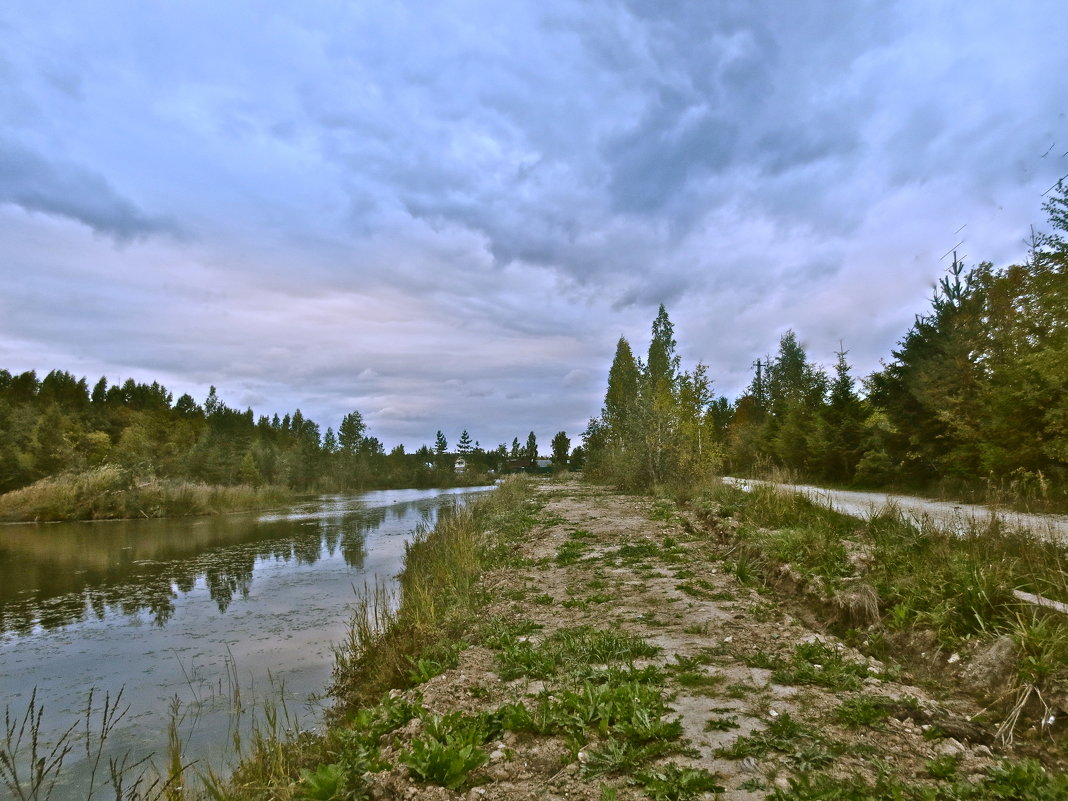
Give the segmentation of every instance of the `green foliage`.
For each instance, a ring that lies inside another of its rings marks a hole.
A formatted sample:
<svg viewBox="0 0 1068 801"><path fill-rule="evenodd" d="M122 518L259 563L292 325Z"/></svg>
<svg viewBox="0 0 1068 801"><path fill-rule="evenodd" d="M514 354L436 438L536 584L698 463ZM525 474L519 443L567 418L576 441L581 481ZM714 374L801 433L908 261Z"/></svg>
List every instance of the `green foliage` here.
<svg viewBox="0 0 1068 801"><path fill-rule="evenodd" d="M344 769L338 763L328 765L320 765L313 770L305 769L301 771L302 784L298 792L300 798L312 801L332 801L340 796L345 779Z"/></svg>
<svg viewBox="0 0 1068 801"><path fill-rule="evenodd" d="M599 417L591 420L584 437L587 473L627 489L644 489L659 485L679 484L695 475L707 476L719 465L721 455L712 408L714 400L706 367L699 364L692 373L680 372L673 327L664 307L660 306L653 325L648 360L644 365L636 360L626 340L620 339L609 375L604 407Z"/></svg>
<svg viewBox="0 0 1068 801"><path fill-rule="evenodd" d="M720 785L718 776L703 769L683 767L673 764L669 764L652 770L638 772L635 776L637 782L654 801L691 801L708 792L719 794L724 791L724 787Z"/></svg>
<svg viewBox="0 0 1068 801"><path fill-rule="evenodd" d="M717 756L730 759L742 759L746 757L761 758L771 750L787 754L800 753L803 746L822 742L821 738L809 728L795 721L790 714L782 714L772 719L766 729L748 736L739 737L729 746L717 749Z"/></svg>
<svg viewBox="0 0 1068 801"><path fill-rule="evenodd" d="M773 672L773 680L783 684L801 685L806 684L820 686L835 690L855 690L862 686L863 680L870 675L865 665L846 661L837 649L818 641L810 643L802 643L797 645L791 658L787 664Z"/></svg>
<svg viewBox="0 0 1068 801"><path fill-rule="evenodd" d="M863 695L844 700L835 711L836 718L841 722L850 726L873 726L882 722L889 716L888 699L884 697L876 697Z"/></svg>
<svg viewBox="0 0 1068 801"><path fill-rule="evenodd" d="M520 635L509 639L503 636L496 639L498 672L502 679L508 680L524 676L538 679L547 678L561 669L568 671L587 669L590 665L606 665L654 655L659 651L639 638L611 631L593 629L589 627L563 628L538 644Z"/></svg>
<svg viewBox="0 0 1068 801"><path fill-rule="evenodd" d="M494 727L486 716L467 717L458 712L442 716L430 716L424 719L424 734L413 739L409 749L400 755L400 759L420 781L456 790L467 782L470 772L485 763L488 758L480 746L494 733Z"/></svg>
<svg viewBox="0 0 1068 801"><path fill-rule="evenodd" d="M939 782L935 787L905 783L883 773L873 783L859 776L843 777L820 773L806 773L790 778L788 788L776 788L768 797L769 801L1010 801L1057 801L1068 796L1068 776L1047 771L1036 761L1003 762L989 769L986 774L976 779L952 781L956 768L943 760L928 762L928 769Z"/></svg>

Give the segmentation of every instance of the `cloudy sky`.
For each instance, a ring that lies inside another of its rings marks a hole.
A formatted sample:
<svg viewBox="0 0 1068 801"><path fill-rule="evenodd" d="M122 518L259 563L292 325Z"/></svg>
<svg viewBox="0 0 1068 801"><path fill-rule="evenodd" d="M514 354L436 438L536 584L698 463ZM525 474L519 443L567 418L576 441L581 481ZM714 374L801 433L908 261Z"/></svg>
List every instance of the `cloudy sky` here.
<svg viewBox="0 0 1068 801"><path fill-rule="evenodd" d="M1030 225L1043 226L1042 195L1068 168L1068 3L1049 2L857 2L574 0L341 2L8 0L0 5L0 368L153 381L202 400L213 383L227 404L268 414L300 408L325 428L357 408L386 445L430 443L440 427L453 444L463 428L489 447L535 430L543 446L561 428L576 438L600 404L616 340L623 334L643 353L658 303L668 306L685 365L706 362L720 392L733 397L748 383L754 358L773 351L783 330L795 329L814 360L830 364L841 340L861 376L875 369L926 302L955 245L970 263L1020 260Z"/></svg>

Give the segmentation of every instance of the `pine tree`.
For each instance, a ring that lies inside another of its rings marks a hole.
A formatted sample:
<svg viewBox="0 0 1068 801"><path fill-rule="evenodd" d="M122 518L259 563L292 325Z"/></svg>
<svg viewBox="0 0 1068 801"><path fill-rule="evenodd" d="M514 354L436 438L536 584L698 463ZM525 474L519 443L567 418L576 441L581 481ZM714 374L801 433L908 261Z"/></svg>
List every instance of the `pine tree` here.
<svg viewBox="0 0 1068 801"><path fill-rule="evenodd" d="M448 447L447 439L441 430L437 430L435 437L435 450L438 455L446 454Z"/></svg>
<svg viewBox="0 0 1068 801"><path fill-rule="evenodd" d="M461 434L457 444L457 452L465 456L472 451L472 440L466 428Z"/></svg>

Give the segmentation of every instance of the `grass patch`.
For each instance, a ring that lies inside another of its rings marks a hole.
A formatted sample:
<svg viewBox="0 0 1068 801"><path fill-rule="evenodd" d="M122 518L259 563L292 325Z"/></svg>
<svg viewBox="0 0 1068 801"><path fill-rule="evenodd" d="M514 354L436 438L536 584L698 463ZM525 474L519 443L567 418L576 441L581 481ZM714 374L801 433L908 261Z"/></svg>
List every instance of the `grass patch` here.
<svg viewBox="0 0 1068 801"><path fill-rule="evenodd" d="M729 486L717 486L692 502L695 510L705 517L731 516L740 521L729 567L744 584L761 584L776 578L777 568L786 563L805 585L813 582L831 604L840 603L839 615L851 625L867 625L879 620L887 630L915 628L932 630L943 648L959 649L963 640L1011 635L1019 647L1015 681L1021 691L1032 685L1045 695L1068 687L1068 618L1033 607L1013 596L1017 589L1068 603L1068 555L1062 545L1024 532L1010 530L997 521L971 523L963 530L949 531L926 521L916 524L899 510L889 506L866 521L842 515L797 494L759 485L748 492ZM858 585L841 581L847 577L863 579L864 599L850 589Z"/></svg>
<svg viewBox="0 0 1068 801"><path fill-rule="evenodd" d="M866 665L846 661L838 650L819 641L808 643L801 643L796 646L790 660L781 666L773 669L772 679L780 684L799 685L813 685L841 691L859 689L870 675Z"/></svg>
<svg viewBox="0 0 1068 801"><path fill-rule="evenodd" d="M81 472L60 474L42 479L29 486L0 495L0 521L46 521L173 517L218 514L237 511L273 508L291 502L295 495L285 488L273 486L216 486L181 480L139 475L133 471L112 465L106 465Z"/></svg>
<svg viewBox="0 0 1068 801"><path fill-rule="evenodd" d="M789 779L788 788L776 788L768 797L769 801L1010 801L1057 801L1068 797L1068 775L1048 772L1036 760L1024 760L1017 762L1003 762L991 768L980 778L950 781L956 773L934 777L938 783L934 786L904 782L884 773L872 782L859 776L843 777L819 773L805 773ZM948 764L935 770L943 773Z"/></svg>
<svg viewBox="0 0 1068 801"><path fill-rule="evenodd" d="M606 630L597 630L590 627L578 627L559 630L539 643L519 637L498 641L495 645L499 652L497 657L498 673L504 681L521 677L544 679L556 674L560 670L568 671L617 662L628 662L638 658L654 656L660 650L636 637Z"/></svg>

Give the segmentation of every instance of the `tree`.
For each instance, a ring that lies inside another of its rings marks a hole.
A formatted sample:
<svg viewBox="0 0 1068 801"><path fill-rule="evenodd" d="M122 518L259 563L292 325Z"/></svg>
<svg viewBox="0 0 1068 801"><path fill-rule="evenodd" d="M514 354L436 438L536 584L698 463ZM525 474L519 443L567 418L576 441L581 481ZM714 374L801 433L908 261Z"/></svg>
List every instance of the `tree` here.
<svg viewBox="0 0 1068 801"><path fill-rule="evenodd" d="M663 304L660 304L657 316L653 323L646 367L647 382L652 393L661 393L669 390L679 369L680 358L676 353L676 342L674 338L674 329Z"/></svg>
<svg viewBox="0 0 1068 801"><path fill-rule="evenodd" d="M620 337L609 373L607 390L604 403L603 417L605 425L609 428L622 444L628 422L632 420L639 396L639 370L628 341L624 337Z"/></svg>
<svg viewBox="0 0 1068 801"><path fill-rule="evenodd" d="M446 454L448 447L447 439L441 430L437 430L435 438L435 450L438 455Z"/></svg>
<svg viewBox="0 0 1068 801"><path fill-rule="evenodd" d="M511 458L516 459L520 457L521 453L521 448L519 438L515 437L513 441L509 455Z"/></svg>
<svg viewBox="0 0 1068 801"><path fill-rule="evenodd" d="M473 450L472 440L466 428L461 434L457 444L457 452L465 456Z"/></svg>
<svg viewBox="0 0 1068 801"><path fill-rule="evenodd" d="M536 460L538 457L538 452L537 441L535 433L532 430L528 435L524 455L526 458L532 461Z"/></svg>
<svg viewBox="0 0 1068 801"><path fill-rule="evenodd" d="M366 432L366 426L359 411L353 411L343 418L337 433L337 443L341 452L349 456L353 456L359 452Z"/></svg>
<svg viewBox="0 0 1068 801"><path fill-rule="evenodd" d="M820 463L822 475L833 482L851 482L863 450L863 429L864 407L856 392L849 365L846 360L847 351L840 349L836 354L835 377L831 385L827 404L822 408L821 421Z"/></svg>
<svg viewBox="0 0 1068 801"><path fill-rule="evenodd" d="M561 469L567 466L570 447L570 440L567 436L565 431L559 431L553 438L551 442L552 452L552 462L556 468Z"/></svg>

